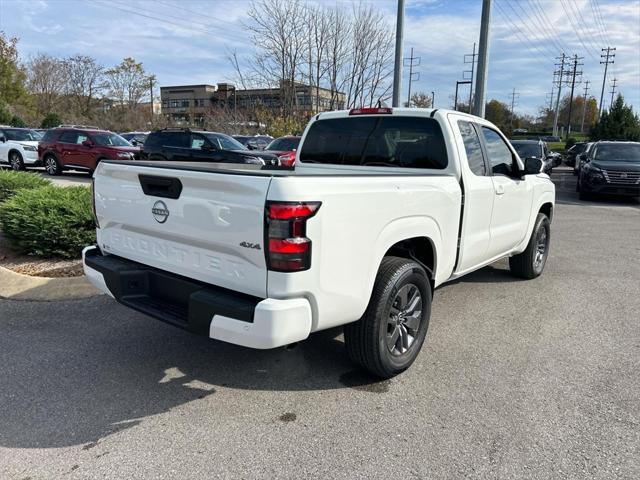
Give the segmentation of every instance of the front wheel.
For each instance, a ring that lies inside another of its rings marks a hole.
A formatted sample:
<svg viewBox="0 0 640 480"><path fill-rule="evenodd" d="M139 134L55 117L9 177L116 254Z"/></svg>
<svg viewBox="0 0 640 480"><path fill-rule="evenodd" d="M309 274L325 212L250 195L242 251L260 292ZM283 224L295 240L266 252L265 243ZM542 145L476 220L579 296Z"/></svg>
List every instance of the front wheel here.
<svg viewBox="0 0 640 480"><path fill-rule="evenodd" d="M356 322L346 325L344 329L345 342L348 355L356 363L375 375L384 378L390 378L406 370L414 361L419 353L427 333L432 298L429 280L424 269L418 263L399 257L384 257L376 278L372 295L363 317Z"/></svg>
<svg viewBox="0 0 640 480"><path fill-rule="evenodd" d="M20 171L25 169L25 168L22 157L19 153L14 151L10 153L9 159L9 163L11 167L14 171Z"/></svg>
<svg viewBox="0 0 640 480"><path fill-rule="evenodd" d="M532 279L538 277L543 271L548 255L551 235L549 218L545 215L539 212L528 245L524 252L509 258L509 263L512 274L524 279Z"/></svg>
<svg viewBox="0 0 640 480"><path fill-rule="evenodd" d="M62 170L57 160L53 155L50 155L44 158L44 166L46 171L48 175L55 176L60 174Z"/></svg>

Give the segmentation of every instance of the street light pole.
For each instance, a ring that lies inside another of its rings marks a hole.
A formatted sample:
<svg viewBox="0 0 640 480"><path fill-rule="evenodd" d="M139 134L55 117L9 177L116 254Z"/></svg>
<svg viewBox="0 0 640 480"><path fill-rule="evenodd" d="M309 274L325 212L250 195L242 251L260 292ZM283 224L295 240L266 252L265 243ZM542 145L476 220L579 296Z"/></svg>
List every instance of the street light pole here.
<svg viewBox="0 0 640 480"><path fill-rule="evenodd" d="M491 0L483 0L482 8L481 23L476 81L475 90L475 99L473 111L474 115L481 117L485 117L485 93L487 82L488 61L489 41L489 30L491 10Z"/></svg>
<svg viewBox="0 0 640 480"><path fill-rule="evenodd" d="M401 86L402 78L402 70L403 56L402 52L403 48L403 34L404 12L404 0L398 0L397 8L396 33L395 54L393 92L392 103L392 107L399 107L400 105Z"/></svg>

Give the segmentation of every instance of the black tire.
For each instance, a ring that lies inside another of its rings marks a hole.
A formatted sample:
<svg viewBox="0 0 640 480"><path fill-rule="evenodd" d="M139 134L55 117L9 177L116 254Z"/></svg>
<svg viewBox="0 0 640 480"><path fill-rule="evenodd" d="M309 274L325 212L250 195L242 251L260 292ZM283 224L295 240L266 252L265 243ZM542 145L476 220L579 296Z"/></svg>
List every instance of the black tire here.
<svg viewBox="0 0 640 480"><path fill-rule="evenodd" d="M44 157L43 161L45 169L48 175L52 176L56 176L61 174L62 168L59 163L55 156L51 155L48 155Z"/></svg>
<svg viewBox="0 0 640 480"><path fill-rule="evenodd" d="M550 225L550 220L545 214L538 213L536 220L529 242L524 252L509 258L510 271L514 275L524 279L532 279L540 276L543 271L548 257L551 234ZM543 244L544 248L540 251Z"/></svg>
<svg viewBox="0 0 640 480"><path fill-rule="evenodd" d="M12 151L9 155L9 159L8 157L10 167L15 171L20 171L25 170L24 162L20 153L16 151Z"/></svg>
<svg viewBox="0 0 640 480"><path fill-rule="evenodd" d="M352 360L373 374L383 378L390 378L404 371L412 364L419 353L427 333L430 314L432 296L430 282L424 269L416 262L403 258L390 256L384 258L377 274L371 298L364 314L360 320L345 326L344 334L347 353ZM415 300L415 292L419 292L419 310L410 308L408 304ZM407 292L406 297L408 302L406 310L401 310L403 292ZM414 329L409 324L418 320ZM414 314L405 316L405 312Z"/></svg>

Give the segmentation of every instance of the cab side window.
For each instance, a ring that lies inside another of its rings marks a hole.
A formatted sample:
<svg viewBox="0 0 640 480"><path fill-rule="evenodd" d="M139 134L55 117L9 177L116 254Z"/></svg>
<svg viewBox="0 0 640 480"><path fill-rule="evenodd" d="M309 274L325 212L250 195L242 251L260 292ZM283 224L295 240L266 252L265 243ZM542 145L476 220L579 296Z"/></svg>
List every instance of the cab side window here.
<svg viewBox="0 0 640 480"><path fill-rule="evenodd" d="M486 169L480 140L475 129L471 123L464 121L459 121L458 124L464 144L468 163L470 169L476 176L486 176Z"/></svg>
<svg viewBox="0 0 640 480"><path fill-rule="evenodd" d="M513 156L511 151L502 138L497 132L487 127L482 126L482 130L485 140L485 144L490 166L494 175L499 175L512 176L514 172L514 165Z"/></svg>

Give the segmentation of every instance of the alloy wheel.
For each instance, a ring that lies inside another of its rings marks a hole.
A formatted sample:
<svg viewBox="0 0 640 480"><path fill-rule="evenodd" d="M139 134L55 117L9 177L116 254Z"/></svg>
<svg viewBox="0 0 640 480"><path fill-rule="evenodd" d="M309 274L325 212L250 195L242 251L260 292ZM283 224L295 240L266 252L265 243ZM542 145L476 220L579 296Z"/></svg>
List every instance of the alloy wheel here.
<svg viewBox="0 0 640 480"><path fill-rule="evenodd" d="M421 293L418 287L413 284L407 284L400 288L395 297L392 304L387 322L387 330L386 339L387 347L391 354L397 356L401 355L407 352L416 339L422 319L423 302Z"/></svg>
<svg viewBox="0 0 640 480"><path fill-rule="evenodd" d="M57 164L54 158L50 157L48 157L45 162L45 168L48 174L53 175L57 174Z"/></svg>
<svg viewBox="0 0 640 480"><path fill-rule="evenodd" d="M547 232L545 228L541 228L537 235L536 242L536 250L534 260L534 269L539 270L545 259L547 251Z"/></svg>

